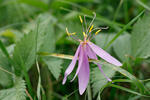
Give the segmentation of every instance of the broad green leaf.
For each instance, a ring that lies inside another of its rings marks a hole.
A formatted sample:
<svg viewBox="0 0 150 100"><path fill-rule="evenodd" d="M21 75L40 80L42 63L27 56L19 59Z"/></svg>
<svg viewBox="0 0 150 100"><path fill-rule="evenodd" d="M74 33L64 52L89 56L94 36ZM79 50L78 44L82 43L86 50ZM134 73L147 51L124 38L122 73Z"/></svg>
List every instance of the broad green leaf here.
<svg viewBox="0 0 150 100"><path fill-rule="evenodd" d="M109 33L103 34L105 33L101 33L95 37L95 40L96 44L102 48L104 48L108 43L115 35L116 34ZM110 49L110 48L109 47L109 49Z"/></svg>
<svg viewBox="0 0 150 100"><path fill-rule="evenodd" d="M55 37L56 39L54 29L54 25L56 21L56 19L54 17L47 13L40 15L38 19L36 20L39 20L40 24L39 22L38 33L39 31L38 36L38 42L42 42L40 47L39 51L49 52L53 52L55 49Z"/></svg>
<svg viewBox="0 0 150 100"><path fill-rule="evenodd" d="M0 39L0 48L3 53L6 57L9 57L9 55L4 45Z"/></svg>
<svg viewBox="0 0 150 100"><path fill-rule="evenodd" d="M148 82L147 81L146 86L150 91L150 82Z"/></svg>
<svg viewBox="0 0 150 100"><path fill-rule="evenodd" d="M106 85L108 81L107 80L101 72L97 66L95 69L94 67L91 73L91 79L93 91L93 96L95 97L98 92L99 92L102 87ZM111 78L112 77L114 76L115 72L115 70L113 70L109 67L107 67L112 65L104 64L106 65L102 65L102 68L104 72L107 76Z"/></svg>
<svg viewBox="0 0 150 100"><path fill-rule="evenodd" d="M23 67L27 70L29 70L34 62L35 60L36 52L35 48L36 50L36 34L38 33L34 32L32 32L28 34L25 34L23 38L19 41L17 42L15 47L14 50L13 56L13 60L15 64L14 68L15 67L16 74L21 74L22 70L22 66Z"/></svg>
<svg viewBox="0 0 150 100"><path fill-rule="evenodd" d="M62 59L58 59L47 57L45 58L44 59L45 63L47 64L48 68L56 79L58 79L60 75L62 66L61 65L63 61Z"/></svg>
<svg viewBox="0 0 150 100"><path fill-rule="evenodd" d="M11 71L11 66L10 61L9 54L7 50L1 40L0 41L0 84L5 87L10 86L12 83L12 76L9 74L5 72L4 71L4 70L9 71Z"/></svg>
<svg viewBox="0 0 150 100"><path fill-rule="evenodd" d="M9 87L8 86L12 85L12 76L11 75L7 73L2 70L1 69L2 68L8 71L11 71L11 66L8 59L1 51L0 49L0 86L1 85L5 87Z"/></svg>
<svg viewBox="0 0 150 100"><path fill-rule="evenodd" d="M131 39L132 52L133 56L141 58L148 58L150 55L150 24L149 22L150 18L150 14L145 14L143 18L139 20L138 21L134 26L133 29Z"/></svg>
<svg viewBox="0 0 150 100"><path fill-rule="evenodd" d="M15 83L13 87L12 88L0 90L0 100L26 100L26 95L25 91L26 91L25 81L20 78L16 78L15 81Z"/></svg>
<svg viewBox="0 0 150 100"><path fill-rule="evenodd" d="M32 27L31 30L33 30L38 34L37 41L37 51L49 52L53 52L55 49L55 38L54 25L56 21L56 19L48 13L42 13L44 14L40 14L32 24L33 25L28 24L30 25L29 27L34 25L35 26L37 27Z"/></svg>
<svg viewBox="0 0 150 100"><path fill-rule="evenodd" d="M47 13L40 15L37 20L38 22L39 20L38 33L38 37L37 48L39 52L45 52L52 53L55 49L55 41L56 35L54 31L54 24L56 20L56 19L52 17L52 16ZM44 62L47 64L48 68L55 78L58 79L61 72L61 68L62 68L61 66L62 60L58 59L51 58L49 57L45 57L47 58L42 57Z"/></svg>
<svg viewBox="0 0 150 100"><path fill-rule="evenodd" d="M123 32L131 25L144 13L144 10L142 11L134 18L127 24L123 27L123 29L118 32L113 38L107 45L106 48L110 46Z"/></svg>
<svg viewBox="0 0 150 100"><path fill-rule="evenodd" d="M130 34L126 34L121 36L114 42L113 47L113 48L118 57L120 58L122 62L126 61L126 57L130 55L131 55L131 39L130 41L131 37Z"/></svg>

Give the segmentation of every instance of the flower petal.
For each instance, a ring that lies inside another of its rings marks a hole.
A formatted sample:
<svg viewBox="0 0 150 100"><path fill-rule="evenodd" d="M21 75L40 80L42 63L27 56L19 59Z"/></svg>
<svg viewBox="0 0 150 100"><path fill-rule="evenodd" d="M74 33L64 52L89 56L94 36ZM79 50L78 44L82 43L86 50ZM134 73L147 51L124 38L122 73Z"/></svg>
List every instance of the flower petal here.
<svg viewBox="0 0 150 100"><path fill-rule="evenodd" d="M95 59L97 60L97 56L96 55L91 49L88 45L87 46L86 51L87 49L87 55L90 57L88 58ZM94 62L96 64L97 64L97 65L99 68L101 72L108 81L112 81L109 77L108 78L101 67L101 65L96 63Z"/></svg>
<svg viewBox="0 0 150 100"><path fill-rule="evenodd" d="M88 42L88 44L95 53L103 59L110 63L115 65L118 66L122 66L122 64L108 53L96 45L91 42Z"/></svg>
<svg viewBox="0 0 150 100"><path fill-rule="evenodd" d="M80 95L82 95L86 89L86 88L88 84L90 71L89 69L89 65L88 58L86 52L84 52L84 56L82 65L80 66L82 66L79 71L78 76L79 87L79 91Z"/></svg>
<svg viewBox="0 0 150 100"><path fill-rule="evenodd" d="M67 69L66 69L64 78L62 84L66 84L65 83L67 79L67 76L72 72L75 66L76 62L78 58L79 53L81 49L81 45L80 44L75 54L75 56L74 56L72 61Z"/></svg>
<svg viewBox="0 0 150 100"><path fill-rule="evenodd" d="M75 79L79 72L81 67L82 67L84 56L84 51L82 45L81 48L79 55L78 66L78 67L75 75L71 81L71 82Z"/></svg>

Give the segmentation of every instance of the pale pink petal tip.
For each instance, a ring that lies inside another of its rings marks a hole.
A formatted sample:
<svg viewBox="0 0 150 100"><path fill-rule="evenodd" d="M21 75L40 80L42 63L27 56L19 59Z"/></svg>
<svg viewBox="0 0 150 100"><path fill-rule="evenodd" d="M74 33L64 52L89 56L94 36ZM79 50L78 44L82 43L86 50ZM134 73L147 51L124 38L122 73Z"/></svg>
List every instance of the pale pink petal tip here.
<svg viewBox="0 0 150 100"><path fill-rule="evenodd" d="M67 79L67 77L73 70L77 61L79 53L81 49L80 50L81 46L82 45L79 45L74 57L68 68L66 69L64 78L62 84L66 84L65 83Z"/></svg>
<svg viewBox="0 0 150 100"><path fill-rule="evenodd" d="M78 67L75 75L71 81L71 82L75 79L78 74L80 70L83 65L82 65L84 62L83 63L85 54L82 46L81 47L79 54Z"/></svg>
<svg viewBox="0 0 150 100"><path fill-rule="evenodd" d="M103 59L112 64L118 66L122 66L122 65L118 60L113 57L108 53L96 45L91 42L88 42L88 44L95 53Z"/></svg>
<svg viewBox="0 0 150 100"><path fill-rule="evenodd" d="M66 83L67 77L65 74L62 84L64 85Z"/></svg>

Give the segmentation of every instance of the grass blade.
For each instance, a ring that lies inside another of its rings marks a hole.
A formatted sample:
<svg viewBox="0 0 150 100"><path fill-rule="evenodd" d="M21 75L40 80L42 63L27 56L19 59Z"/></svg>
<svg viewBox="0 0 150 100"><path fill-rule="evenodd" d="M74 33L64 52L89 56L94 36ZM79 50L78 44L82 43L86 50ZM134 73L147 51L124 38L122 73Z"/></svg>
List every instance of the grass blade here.
<svg viewBox="0 0 150 100"><path fill-rule="evenodd" d="M123 29L118 32L110 42L106 45L105 49L107 49L119 36L131 25L143 14L145 10L144 9L141 13L131 20L128 24L123 27Z"/></svg>

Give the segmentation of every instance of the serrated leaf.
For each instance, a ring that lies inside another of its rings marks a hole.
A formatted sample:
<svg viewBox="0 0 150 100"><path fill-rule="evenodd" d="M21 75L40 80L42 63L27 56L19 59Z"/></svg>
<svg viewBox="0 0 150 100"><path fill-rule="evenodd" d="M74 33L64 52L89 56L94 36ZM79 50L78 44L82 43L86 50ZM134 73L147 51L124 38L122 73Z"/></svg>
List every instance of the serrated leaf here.
<svg viewBox="0 0 150 100"><path fill-rule="evenodd" d="M121 36L114 42L113 47L113 48L118 57L120 58L122 62L126 61L126 56L129 55L127 56L131 55L131 35L130 34L126 34Z"/></svg>
<svg viewBox="0 0 150 100"><path fill-rule="evenodd" d="M93 95L95 98L96 95L104 85L106 85L108 81L107 80L98 68L97 66L95 69L94 67L91 73L91 79L93 91ZM115 72L115 70L109 69L111 68L107 66L112 66L107 64L104 65L103 63L102 68L107 77L111 77L110 78L114 76Z"/></svg>
<svg viewBox="0 0 150 100"><path fill-rule="evenodd" d="M25 69L26 67L26 70L29 70L34 62L35 61L36 51L36 34L38 33L34 32L32 32L28 34L24 34L26 35L18 42L17 43L14 49L13 58L13 60L15 64L15 68L16 74L21 74L23 65Z"/></svg>
<svg viewBox="0 0 150 100"><path fill-rule="evenodd" d="M47 56L44 60L48 67L48 68L56 79L58 79L60 75L62 66L61 65L63 61L61 60L63 59L57 59L48 57Z"/></svg>
<svg viewBox="0 0 150 100"><path fill-rule="evenodd" d="M38 33L37 42L38 42L37 45L37 51L49 52L53 52L55 49L55 37L54 28L54 24L56 21L56 19L48 13L44 13L44 14L39 15L37 19L36 20L37 25L38 23L37 29L36 29Z"/></svg>
<svg viewBox="0 0 150 100"><path fill-rule="evenodd" d="M39 33L38 36L38 41L41 43L38 43L38 51L41 52L45 52L52 53L55 49L55 37L54 28L54 24L56 20L57 19L55 19L50 15L47 13L43 14L41 14L38 18L37 20L39 20L38 32ZM42 57L44 62L47 64L48 68L52 74L56 79L58 79L61 72L61 68L62 60L58 59L51 58L49 57L45 57L47 58Z"/></svg>
<svg viewBox="0 0 150 100"><path fill-rule="evenodd" d="M0 85L5 86L3 87L8 87L8 86L12 85L12 76L9 74L5 72L0 69ZM2 68L8 71L11 71L11 66L8 59L7 58L1 51L0 49L0 68Z"/></svg>
<svg viewBox="0 0 150 100"><path fill-rule="evenodd" d="M146 14L142 19L138 20L138 22L134 25L132 33L131 41L132 49L132 53L134 57L147 58L150 56L150 24L149 22L150 18L150 14Z"/></svg>
<svg viewBox="0 0 150 100"><path fill-rule="evenodd" d="M25 91L26 91L25 81L20 78L16 78L14 86L12 88L6 89L0 91L0 100L26 100L26 95Z"/></svg>

